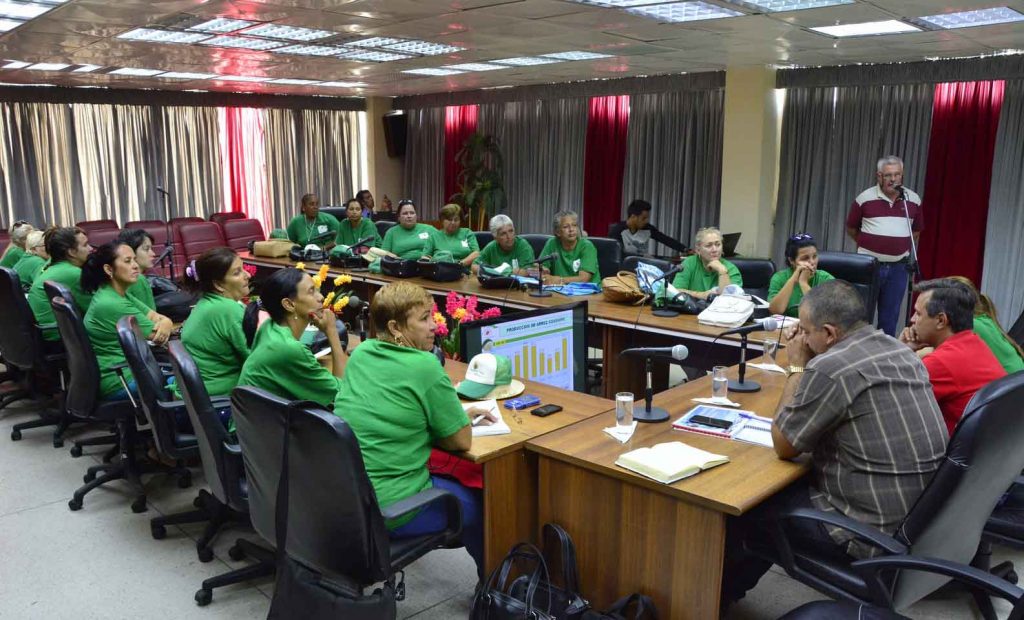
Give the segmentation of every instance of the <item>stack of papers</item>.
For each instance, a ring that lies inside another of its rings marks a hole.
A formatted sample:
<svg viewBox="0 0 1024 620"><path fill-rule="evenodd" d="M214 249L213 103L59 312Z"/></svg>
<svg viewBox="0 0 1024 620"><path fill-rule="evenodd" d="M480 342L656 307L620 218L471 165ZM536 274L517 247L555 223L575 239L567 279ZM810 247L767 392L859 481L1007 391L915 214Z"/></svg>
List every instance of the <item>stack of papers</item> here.
<svg viewBox="0 0 1024 620"><path fill-rule="evenodd" d="M773 446L771 432L772 420L749 411L725 409L706 405L699 405L673 423L674 429L737 440L769 447Z"/></svg>
<svg viewBox="0 0 1024 620"><path fill-rule="evenodd" d="M729 461L727 456L710 453L679 442L666 442L647 448L642 448L620 455L615 464L663 483L669 484L693 475L703 470L723 464Z"/></svg>
<svg viewBox="0 0 1024 620"><path fill-rule="evenodd" d="M479 408L487 410L498 419L498 422L485 426L472 425L472 437L478 437L507 434L511 433L511 429L504 421L501 415L496 399L489 399L491 400L478 401L463 403L463 407L467 412L473 408Z"/></svg>

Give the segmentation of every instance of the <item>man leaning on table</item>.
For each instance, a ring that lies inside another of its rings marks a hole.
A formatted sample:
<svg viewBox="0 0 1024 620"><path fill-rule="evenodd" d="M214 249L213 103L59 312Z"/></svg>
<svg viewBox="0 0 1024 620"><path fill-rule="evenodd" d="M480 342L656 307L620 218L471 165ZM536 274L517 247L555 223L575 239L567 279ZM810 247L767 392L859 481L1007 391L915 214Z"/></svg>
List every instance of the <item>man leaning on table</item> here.
<svg viewBox="0 0 1024 620"><path fill-rule="evenodd" d="M791 459L809 452L810 476L769 499L748 514L729 522L723 582L723 606L742 597L770 567L769 563L743 552L743 539L762 545L771 543L766 522L774 515L802 507L837 512L892 535L940 464L947 444L946 428L931 389L927 372L917 355L900 342L865 323L862 298L850 284L834 279L810 290L799 305L800 324L787 346L790 369L772 429L774 448L780 458ZM843 531L805 520L795 520L791 535L819 548L828 547L853 557L866 557L872 552Z"/></svg>

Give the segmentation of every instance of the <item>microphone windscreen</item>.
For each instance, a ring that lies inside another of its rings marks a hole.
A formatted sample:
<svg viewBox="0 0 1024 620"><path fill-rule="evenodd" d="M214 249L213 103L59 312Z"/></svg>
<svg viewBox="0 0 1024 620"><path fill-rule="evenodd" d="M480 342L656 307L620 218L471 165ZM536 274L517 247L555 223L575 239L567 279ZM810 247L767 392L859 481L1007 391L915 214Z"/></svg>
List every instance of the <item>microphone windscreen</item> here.
<svg viewBox="0 0 1024 620"><path fill-rule="evenodd" d="M678 360L683 360L687 358L689 353L688 349L685 345L677 344L672 347L672 351L671 355L673 359Z"/></svg>
<svg viewBox="0 0 1024 620"><path fill-rule="evenodd" d="M356 295L349 295L349 306L355 308L360 307L364 302Z"/></svg>
<svg viewBox="0 0 1024 620"><path fill-rule="evenodd" d="M777 330L779 326L777 321L772 317L767 317L762 323L764 331L773 331Z"/></svg>

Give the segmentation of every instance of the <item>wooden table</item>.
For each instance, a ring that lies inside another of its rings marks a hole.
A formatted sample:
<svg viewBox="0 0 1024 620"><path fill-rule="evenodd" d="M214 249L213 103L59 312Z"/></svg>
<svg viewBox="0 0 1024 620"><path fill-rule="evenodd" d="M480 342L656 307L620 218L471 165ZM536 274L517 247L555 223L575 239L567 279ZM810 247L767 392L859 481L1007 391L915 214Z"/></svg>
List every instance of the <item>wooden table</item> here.
<svg viewBox="0 0 1024 620"><path fill-rule="evenodd" d="M582 591L600 609L626 593L642 592L653 598L663 618L718 618L727 516L743 514L804 475L806 466L778 459L771 448L671 429L671 422L696 405L691 398L711 396L709 376L655 395L654 403L672 413L669 423L640 424L630 441L622 445L601 430L614 424L614 411L590 418L575 425L531 440L526 447L539 455L538 523L555 522L565 527L577 544ZM668 441L680 441L711 452L729 456L730 462L668 486L613 465L621 453ZM731 399L761 415L773 417L785 379L783 375L749 368L746 376L763 384L762 391L751 394L729 394Z"/></svg>
<svg viewBox="0 0 1024 620"><path fill-rule="evenodd" d="M619 304L608 302L598 295L581 298L571 298L556 294L544 298L532 297L526 292L515 290L484 289L475 277L466 277L456 282L438 282L419 277L404 279L421 286L435 296L445 296L450 291L477 296L484 303L501 307L523 310L560 305L581 299L586 300L590 322L599 332L599 343L587 343L602 348L604 396L613 399L616 392L625 391L643 394L645 379L642 359L618 356L620 352L632 347L669 346L682 343L689 347L693 366L729 365L738 363L740 340L734 336L719 337L725 329L700 324L695 315L682 315L670 318L653 316L650 307ZM330 273L334 276L344 273L349 275L368 301L377 288L398 279L387 275L331 267ZM267 271L295 265L291 259L256 257L246 252L239 252L245 262ZM772 336L765 332L754 332L750 337L750 355L760 355L762 340ZM657 364L654 373L656 390L667 386L667 370L665 364ZM314 274L320 266L308 264L306 270Z"/></svg>

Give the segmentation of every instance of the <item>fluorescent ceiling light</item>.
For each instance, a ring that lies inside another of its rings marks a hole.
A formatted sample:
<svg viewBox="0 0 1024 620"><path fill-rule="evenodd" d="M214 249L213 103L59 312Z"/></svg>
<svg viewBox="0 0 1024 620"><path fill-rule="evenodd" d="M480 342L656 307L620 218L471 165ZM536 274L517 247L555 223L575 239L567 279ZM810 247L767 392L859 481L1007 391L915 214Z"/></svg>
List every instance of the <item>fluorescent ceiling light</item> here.
<svg viewBox="0 0 1024 620"><path fill-rule="evenodd" d="M656 19L662 22L679 23L684 22L717 19L731 17L743 16L745 13L700 1L682 2L639 7L627 9L627 12L645 17Z"/></svg>
<svg viewBox="0 0 1024 620"><path fill-rule="evenodd" d="M32 63L20 61L10 61L2 67L5 69L22 69L27 67L31 65Z"/></svg>
<svg viewBox="0 0 1024 620"><path fill-rule="evenodd" d="M461 70L459 71L489 71L510 68L507 66L485 63L463 63L459 64L446 65L442 68Z"/></svg>
<svg viewBox="0 0 1024 620"><path fill-rule="evenodd" d="M452 69L434 68L423 68L419 69L402 70L403 73L432 76L445 76L463 73L462 71Z"/></svg>
<svg viewBox="0 0 1024 620"><path fill-rule="evenodd" d="M584 4L606 7L617 8L624 8L640 6L660 3L664 3L666 0L572 0Z"/></svg>
<svg viewBox="0 0 1024 620"><path fill-rule="evenodd" d="M274 79L267 82L271 84L294 85L304 85L319 84L318 80L303 79L287 78L282 78L280 79Z"/></svg>
<svg viewBox="0 0 1024 620"><path fill-rule="evenodd" d="M191 31L198 31L214 33L221 33L232 32L250 26L256 25L257 22L245 20L225 18L217 18L209 20L188 28Z"/></svg>
<svg viewBox="0 0 1024 620"><path fill-rule="evenodd" d="M598 59L611 57L611 55L605 54L581 51L570 51L566 52L562 52L546 54L543 54L542 57L547 58L572 61Z"/></svg>
<svg viewBox="0 0 1024 620"><path fill-rule="evenodd" d="M241 49L256 50L269 50L281 47L286 44L282 42L263 39L248 38L235 36L219 36L202 42L202 45Z"/></svg>
<svg viewBox="0 0 1024 620"><path fill-rule="evenodd" d="M329 31L276 24L263 24L246 30L243 34L254 36L282 39L297 41L311 41L325 38L337 35L338 33Z"/></svg>
<svg viewBox="0 0 1024 620"><path fill-rule="evenodd" d="M143 28L140 28L121 34L116 38L137 41L157 42L164 43L195 43L210 39L212 35L199 33L174 31Z"/></svg>
<svg viewBox="0 0 1024 620"><path fill-rule="evenodd" d="M216 74L188 72L167 72L157 76L161 78L189 80L201 80L212 79L218 77Z"/></svg>
<svg viewBox="0 0 1024 620"><path fill-rule="evenodd" d="M281 53L312 56L334 56L351 50L344 48L314 45L289 45L287 46L274 49L272 53Z"/></svg>
<svg viewBox="0 0 1024 620"><path fill-rule="evenodd" d="M408 55L393 53L373 51L357 51L340 55L339 58L350 60L358 60L378 62L385 62L406 59L414 57Z"/></svg>
<svg viewBox="0 0 1024 620"><path fill-rule="evenodd" d="M36 63L26 67L27 70L50 71L60 71L69 67L69 64L61 63Z"/></svg>
<svg viewBox="0 0 1024 620"><path fill-rule="evenodd" d="M218 75L210 79L225 81L250 82L265 82L270 80L272 78L266 77L247 76L227 75Z"/></svg>
<svg viewBox="0 0 1024 620"><path fill-rule="evenodd" d="M879 21L830 26L814 27L810 30L835 37L844 37L891 34L920 31L919 28L898 20Z"/></svg>
<svg viewBox="0 0 1024 620"><path fill-rule="evenodd" d="M515 57L490 61L491 63L514 66L528 66L549 64L561 62L563 61L561 59L541 57Z"/></svg>
<svg viewBox="0 0 1024 620"><path fill-rule="evenodd" d="M97 65L86 64L80 66L72 71L78 73L87 73L96 71L104 67Z"/></svg>
<svg viewBox="0 0 1024 620"><path fill-rule="evenodd" d="M382 47L402 43L403 39L380 37L372 37L370 38L353 41L346 41L344 44L359 47Z"/></svg>
<svg viewBox="0 0 1024 620"><path fill-rule="evenodd" d="M0 0L0 17L10 18L24 20L30 20L49 11L55 7L36 3L29 3L15 2L8 0Z"/></svg>
<svg viewBox="0 0 1024 620"><path fill-rule="evenodd" d="M350 88L361 87L367 84L360 82L329 81L325 82L321 82L318 86L327 87Z"/></svg>
<svg viewBox="0 0 1024 620"><path fill-rule="evenodd" d="M827 7L837 5L852 4L855 0L729 0L732 2L754 10L758 10L770 13L777 12L784 12Z"/></svg>
<svg viewBox="0 0 1024 620"><path fill-rule="evenodd" d="M122 75L133 76L148 77L157 75L163 73L163 70L158 70L139 68L120 68L108 73L112 75Z"/></svg>
<svg viewBox="0 0 1024 620"><path fill-rule="evenodd" d="M464 50L465 48L449 45L428 42L426 41L406 41L398 43L382 46L386 49L400 52L404 52L429 56L434 55L453 53Z"/></svg>
<svg viewBox="0 0 1024 620"><path fill-rule="evenodd" d="M926 16L917 19L938 27L950 29L997 24L1015 22L1024 20L1024 15L1010 8L1003 6L977 10Z"/></svg>
<svg viewBox="0 0 1024 620"><path fill-rule="evenodd" d="M8 19L0 19L0 32L6 32L12 30L26 22L23 21L14 20Z"/></svg>

